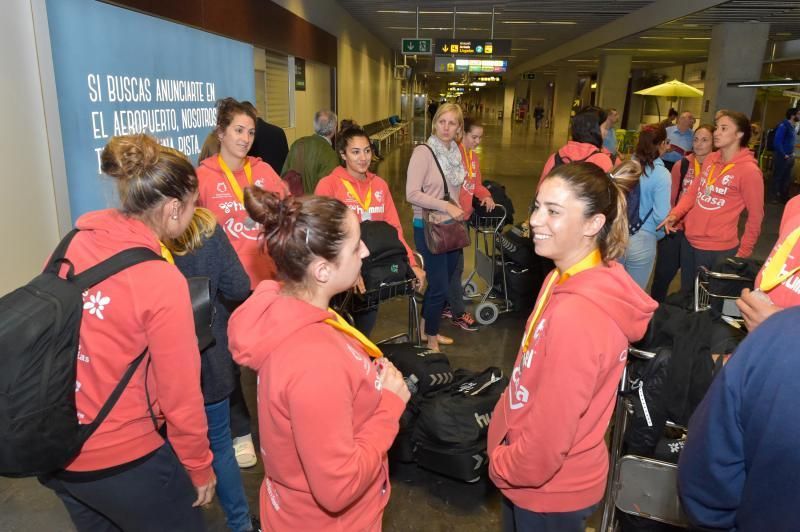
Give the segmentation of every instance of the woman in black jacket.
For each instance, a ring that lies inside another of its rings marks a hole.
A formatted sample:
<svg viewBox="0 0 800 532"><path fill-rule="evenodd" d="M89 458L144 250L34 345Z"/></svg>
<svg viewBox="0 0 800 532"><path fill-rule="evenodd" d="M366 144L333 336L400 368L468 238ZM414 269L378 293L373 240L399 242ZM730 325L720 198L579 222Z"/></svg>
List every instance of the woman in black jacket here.
<svg viewBox="0 0 800 532"><path fill-rule="evenodd" d="M233 392L237 376L228 346L227 329L228 319L234 306L248 297L250 292L250 281L224 231L217 224L212 211L197 207L189 227L179 238L165 243L173 255L175 264L186 277L205 277L209 279L210 296L215 313L212 328L214 342L201 352L201 383L208 423L208 435L212 452L214 456L212 465L218 480L216 489L229 529L235 532L254 530L239 468L234 455L230 424L229 396Z"/></svg>

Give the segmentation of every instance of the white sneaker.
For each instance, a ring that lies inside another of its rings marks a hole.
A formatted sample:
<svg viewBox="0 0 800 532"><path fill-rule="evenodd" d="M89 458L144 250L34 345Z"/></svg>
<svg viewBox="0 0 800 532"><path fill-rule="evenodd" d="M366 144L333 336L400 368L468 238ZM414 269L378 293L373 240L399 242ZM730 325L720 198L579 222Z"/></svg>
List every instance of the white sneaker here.
<svg viewBox="0 0 800 532"><path fill-rule="evenodd" d="M233 446L237 463L243 469L252 467L257 464L257 456L252 439L252 435L248 434L249 435L233 438Z"/></svg>

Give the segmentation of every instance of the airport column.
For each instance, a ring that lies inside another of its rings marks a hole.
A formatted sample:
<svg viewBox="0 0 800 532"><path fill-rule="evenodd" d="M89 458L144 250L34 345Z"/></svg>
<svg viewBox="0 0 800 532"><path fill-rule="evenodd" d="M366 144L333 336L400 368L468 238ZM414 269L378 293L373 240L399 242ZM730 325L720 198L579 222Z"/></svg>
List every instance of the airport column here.
<svg viewBox="0 0 800 532"><path fill-rule="evenodd" d="M770 23L754 23L728 22L715 25L712 29L705 86L702 122L711 122L716 111L722 108L742 112L749 116L752 112L757 89L749 88L727 87L730 82L759 80L761 77L769 32Z"/></svg>
<svg viewBox="0 0 800 532"><path fill-rule="evenodd" d="M619 55L605 54L601 56L598 72L598 79L597 98L598 106L604 108L616 108L622 116L624 110L626 97L631 67L631 55Z"/></svg>
<svg viewBox="0 0 800 532"><path fill-rule="evenodd" d="M558 67L556 74L553 110L553 123L552 127L553 135L552 141L554 148L563 145L568 139L570 117L576 89L577 85L577 67L573 65L564 65Z"/></svg>

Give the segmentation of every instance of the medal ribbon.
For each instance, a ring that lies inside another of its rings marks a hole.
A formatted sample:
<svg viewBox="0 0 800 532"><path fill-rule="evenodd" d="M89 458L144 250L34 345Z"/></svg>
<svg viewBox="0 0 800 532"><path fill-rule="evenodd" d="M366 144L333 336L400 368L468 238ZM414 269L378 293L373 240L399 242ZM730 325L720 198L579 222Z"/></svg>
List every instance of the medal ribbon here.
<svg viewBox="0 0 800 532"><path fill-rule="evenodd" d="M244 200L242 188L240 186L233 173L224 161L220 154L218 157L218 162L227 179L236 198L243 205ZM245 161L244 168L244 172L249 185L253 185L252 174L252 170L248 159Z"/></svg>
<svg viewBox="0 0 800 532"><path fill-rule="evenodd" d="M167 248L163 242L159 241L159 242L161 249L161 256L169 263L174 265L175 264L173 256L169 249Z"/></svg>
<svg viewBox="0 0 800 532"><path fill-rule="evenodd" d="M701 174L701 165L695 157L694 164L694 172L693 179L698 178Z"/></svg>
<svg viewBox="0 0 800 532"><path fill-rule="evenodd" d="M470 179L475 176L472 174L473 169L472 161L473 151L471 150L467 151L465 147L461 144L457 144L464 155L464 160L465 158L467 168L468 176Z"/></svg>
<svg viewBox="0 0 800 532"><path fill-rule="evenodd" d="M533 312L533 316L524 336L522 344L523 351L527 351L534 331L548 302L555 284L561 284L565 282L574 275L597 266L603 261L599 249L595 249L580 261L561 274L555 269L549 274L546 280L540 297Z"/></svg>
<svg viewBox="0 0 800 532"><path fill-rule="evenodd" d="M361 344L370 357L375 358L379 358L383 356L381 350L363 334L352 326L342 317L332 309L329 308L328 311L333 314L333 318L331 318L324 320L325 323L355 339Z"/></svg>
<svg viewBox="0 0 800 532"><path fill-rule="evenodd" d="M362 201L362 200L355 189L355 187L347 180L343 178L341 180L343 184L348 192L356 201L362 208L365 213L369 212L368 210L371 204L372 198L372 190L371 183L368 189L366 195L366 199Z"/></svg>
<svg viewBox="0 0 800 532"><path fill-rule="evenodd" d="M714 171L716 167L716 162L710 169L705 184L705 188L708 189L716 183L717 178L721 175L723 175L735 166L734 163L731 163L722 168L720 174L715 177L714 175Z"/></svg>
<svg viewBox="0 0 800 532"><path fill-rule="evenodd" d="M788 271L781 273L781 271L785 265L790 253L800 238L800 226L791 232L778 247L771 259L762 272L762 278L758 288L763 292L768 292L780 284L792 275L800 270L800 264Z"/></svg>

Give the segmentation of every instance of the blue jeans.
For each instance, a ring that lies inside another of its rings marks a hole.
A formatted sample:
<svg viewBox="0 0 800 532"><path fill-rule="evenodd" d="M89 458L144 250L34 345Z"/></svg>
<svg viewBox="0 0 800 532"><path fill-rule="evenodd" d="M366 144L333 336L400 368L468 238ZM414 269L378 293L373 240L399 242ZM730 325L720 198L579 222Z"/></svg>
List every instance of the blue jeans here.
<svg viewBox="0 0 800 532"><path fill-rule="evenodd" d="M230 427L230 411L229 398L219 402L205 405L208 427L208 435L213 456L212 466L217 477L216 493L225 514L228 528L233 532L248 531L252 530L252 526L249 508L242 481L240 470L235 458Z"/></svg>
<svg viewBox="0 0 800 532"><path fill-rule="evenodd" d="M457 318L466 312L466 308L463 297L463 293L462 278L464 270L464 250L457 250L458 257L455 271L451 277L448 292L448 303L453 314L453 316Z"/></svg>
<svg viewBox="0 0 800 532"><path fill-rule="evenodd" d="M441 314L447 300L450 281L455 271L461 250L440 254L432 254L425 243L424 229L415 225L414 234L416 249L423 257L427 283L427 287L423 301L422 315L425 320L425 328L424 335L429 336L436 336L439 332Z"/></svg>
<svg viewBox="0 0 800 532"><path fill-rule="evenodd" d="M702 250L691 245L687 239L682 240L681 255L681 291L686 294L693 293L697 271L703 266L711 270L718 261L734 256L738 250L738 247L727 250L718 251L710 250Z"/></svg>
<svg viewBox="0 0 800 532"><path fill-rule="evenodd" d="M625 255L620 260L621 263L632 278L643 290L646 290L653 268L655 260L657 244L657 239L655 234L645 230L640 230L634 235L630 237Z"/></svg>

